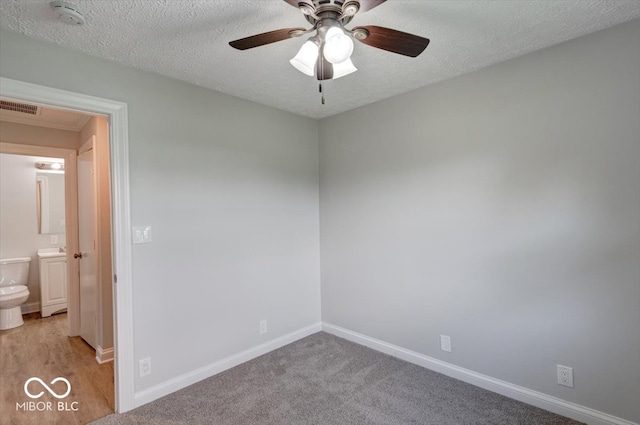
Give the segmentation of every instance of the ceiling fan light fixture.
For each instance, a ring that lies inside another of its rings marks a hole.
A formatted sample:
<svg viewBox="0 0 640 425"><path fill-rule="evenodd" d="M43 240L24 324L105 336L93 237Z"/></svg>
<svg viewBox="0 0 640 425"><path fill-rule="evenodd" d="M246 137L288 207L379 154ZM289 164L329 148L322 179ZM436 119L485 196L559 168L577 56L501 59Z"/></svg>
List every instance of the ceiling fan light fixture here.
<svg viewBox="0 0 640 425"><path fill-rule="evenodd" d="M254 35L229 42L230 47L240 50L246 50L315 32L301 47L294 58L290 59L291 65L306 75L314 77L321 81L340 78L358 70L350 59L354 49L354 39L368 46L409 57L418 57L431 42L426 38L394 29L372 25L356 27L351 29L345 28L359 12L369 11L388 0L283 0L287 3L299 9L312 28L285 28Z"/></svg>
<svg viewBox="0 0 640 425"><path fill-rule="evenodd" d="M334 26L329 29L325 34L324 49L324 56L326 60L333 64L338 64L347 61L353 52L354 44L350 36L346 35L340 27Z"/></svg>
<svg viewBox="0 0 640 425"><path fill-rule="evenodd" d="M294 58L290 60L291 65L293 66L301 72L309 76L314 76L316 62L318 58L319 46L317 41L313 36L304 43Z"/></svg>
<svg viewBox="0 0 640 425"><path fill-rule="evenodd" d="M348 59L340 63L333 65L333 79L337 79L350 74L358 70L357 69L349 57Z"/></svg>

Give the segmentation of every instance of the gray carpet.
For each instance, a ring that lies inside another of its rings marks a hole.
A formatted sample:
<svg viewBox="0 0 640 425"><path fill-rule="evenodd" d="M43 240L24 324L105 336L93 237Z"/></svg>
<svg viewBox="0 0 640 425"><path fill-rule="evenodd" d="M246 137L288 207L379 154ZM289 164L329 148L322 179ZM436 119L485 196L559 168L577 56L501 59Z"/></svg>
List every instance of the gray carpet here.
<svg viewBox="0 0 640 425"><path fill-rule="evenodd" d="M408 424L457 425L468 424L496 424L513 425L520 424L573 425L577 422L496 394L411 364L322 332L310 336L124 414L114 414L93 423L100 425L127 424L178 425L218 424L225 425L277 424L375 425Z"/></svg>

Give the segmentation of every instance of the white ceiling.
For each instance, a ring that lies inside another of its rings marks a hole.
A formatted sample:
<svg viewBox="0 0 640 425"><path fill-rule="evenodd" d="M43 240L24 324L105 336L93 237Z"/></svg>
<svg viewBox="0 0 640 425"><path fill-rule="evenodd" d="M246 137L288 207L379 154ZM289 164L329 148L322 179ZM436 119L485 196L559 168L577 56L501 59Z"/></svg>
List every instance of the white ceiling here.
<svg viewBox="0 0 640 425"><path fill-rule="evenodd" d="M357 15L347 28L362 25L379 25L430 38L431 44L420 57L410 58L380 50L357 42L352 58L359 71L346 77L325 83L326 104L321 106L317 81L295 70L288 62L296 53L304 39L291 39L245 51L238 51L228 45L229 41L280 28L309 26L299 11L282 0L71 0L85 14L85 26L73 26L59 22L46 0L0 0L0 27L52 42L93 55L313 118L322 118L368 104L627 21L640 17L640 0L475 0L457 1L389 0L373 10Z"/></svg>

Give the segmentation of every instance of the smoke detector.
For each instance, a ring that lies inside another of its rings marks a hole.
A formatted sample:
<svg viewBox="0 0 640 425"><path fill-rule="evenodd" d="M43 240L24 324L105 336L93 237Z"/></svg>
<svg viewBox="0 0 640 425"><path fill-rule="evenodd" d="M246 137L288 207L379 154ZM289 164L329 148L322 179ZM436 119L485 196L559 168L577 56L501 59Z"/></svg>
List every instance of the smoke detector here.
<svg viewBox="0 0 640 425"><path fill-rule="evenodd" d="M59 20L66 23L71 25L78 26L83 25L85 21L84 17L76 5L67 2L61 1L54 1L50 3L50 5L57 15Z"/></svg>

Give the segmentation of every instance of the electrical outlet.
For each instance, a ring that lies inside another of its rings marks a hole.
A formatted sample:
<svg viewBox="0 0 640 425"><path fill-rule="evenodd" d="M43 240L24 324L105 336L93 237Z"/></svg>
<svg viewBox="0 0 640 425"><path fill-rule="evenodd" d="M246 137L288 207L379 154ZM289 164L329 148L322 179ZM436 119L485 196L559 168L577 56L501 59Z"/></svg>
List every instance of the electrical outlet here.
<svg viewBox="0 0 640 425"><path fill-rule="evenodd" d="M451 345L451 340L450 336L442 335L440 335L441 350L448 352L452 352Z"/></svg>
<svg viewBox="0 0 640 425"><path fill-rule="evenodd" d="M150 357L149 357L139 360L139 376L142 377L146 376L151 374L151 362Z"/></svg>
<svg viewBox="0 0 640 425"><path fill-rule="evenodd" d="M266 320L261 320L259 323L259 333L262 334L266 333L267 331L267 320L265 319Z"/></svg>
<svg viewBox="0 0 640 425"><path fill-rule="evenodd" d="M574 387L573 376L573 369L570 367L559 365L557 365L557 380L558 384L572 388Z"/></svg>

